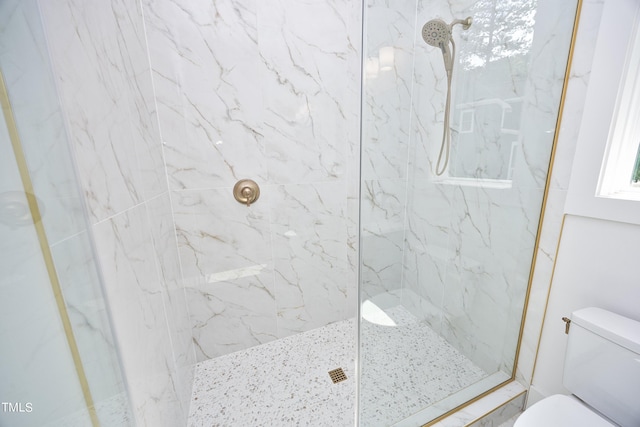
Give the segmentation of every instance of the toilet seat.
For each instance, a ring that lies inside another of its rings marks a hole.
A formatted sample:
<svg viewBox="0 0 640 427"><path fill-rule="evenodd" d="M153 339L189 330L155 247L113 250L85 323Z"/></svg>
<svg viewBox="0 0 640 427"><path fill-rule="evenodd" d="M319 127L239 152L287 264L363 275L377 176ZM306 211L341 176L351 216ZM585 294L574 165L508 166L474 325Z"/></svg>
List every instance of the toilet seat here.
<svg viewBox="0 0 640 427"><path fill-rule="evenodd" d="M515 423L513 427L583 427L587 426L592 427L615 427L615 425L609 422L579 402L577 399L564 395L557 394L548 397L536 403L522 413Z"/></svg>

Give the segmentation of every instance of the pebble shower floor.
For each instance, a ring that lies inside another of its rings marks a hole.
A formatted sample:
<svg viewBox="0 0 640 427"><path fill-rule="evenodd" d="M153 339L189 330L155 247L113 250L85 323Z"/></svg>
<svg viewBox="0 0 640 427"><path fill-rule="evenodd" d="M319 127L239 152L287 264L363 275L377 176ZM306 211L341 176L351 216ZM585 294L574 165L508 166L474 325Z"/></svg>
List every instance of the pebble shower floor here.
<svg viewBox="0 0 640 427"><path fill-rule="evenodd" d="M197 364L188 427L237 426L353 426L355 406L355 350L356 322L350 319ZM363 410L360 423L365 426L390 425L447 396L462 386L469 385L483 378L486 374L400 305L385 311L397 326L385 326L364 322L363 363L364 376L362 390ZM333 382L328 372L341 367L347 379L337 383Z"/></svg>

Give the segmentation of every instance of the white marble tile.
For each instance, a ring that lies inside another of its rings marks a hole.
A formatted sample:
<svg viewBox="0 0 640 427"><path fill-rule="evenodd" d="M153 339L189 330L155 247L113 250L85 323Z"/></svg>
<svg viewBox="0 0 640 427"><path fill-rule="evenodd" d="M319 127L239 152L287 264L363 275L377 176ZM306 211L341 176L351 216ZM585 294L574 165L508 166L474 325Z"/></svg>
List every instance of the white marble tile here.
<svg viewBox="0 0 640 427"><path fill-rule="evenodd" d="M177 391L177 395L183 415L188 413L188 406L193 380L193 371L192 367L196 362L195 350L193 340L192 322L181 275L176 235L169 192L147 202L147 210L159 275L161 282L164 309L166 314L175 370L171 373L173 383Z"/></svg>
<svg viewBox="0 0 640 427"><path fill-rule="evenodd" d="M498 427L513 427L517 419L521 414L521 412L518 412L517 414L500 424L499 423Z"/></svg>
<svg viewBox="0 0 640 427"><path fill-rule="evenodd" d="M172 342L173 355L177 368L188 367L196 363L191 318L185 291L182 287L176 287L164 292L163 293L163 299L168 319L168 327Z"/></svg>
<svg viewBox="0 0 640 427"><path fill-rule="evenodd" d="M410 295L419 295L420 300L411 300L411 298L403 298L403 305L409 309L413 314L425 320L434 330L439 331L441 327L442 301L444 293L445 279L456 255L450 248L450 241L454 236L449 232L451 225L451 216L453 193L454 188L450 186L439 186L420 180L415 180L411 185L408 195L407 228L405 240L405 250L403 266L403 290L411 291Z"/></svg>
<svg viewBox="0 0 640 427"><path fill-rule="evenodd" d="M199 361L271 340L276 336L275 326L277 321L279 337L313 328L345 318L347 293L346 272L347 264L346 217L346 189L343 183L312 185L264 186L259 200L249 208L232 199L231 189L174 192L174 208L183 273L194 286L187 291ZM233 307L218 317L221 301ZM232 314L254 320L241 321L233 318Z"/></svg>
<svg viewBox="0 0 640 427"><path fill-rule="evenodd" d="M0 358L4 366L0 371L0 393L6 402L30 402L37 411L29 414L3 412L2 421L18 427L38 425L67 415L85 407L79 382L68 380L77 376L69 354L68 345L58 312L35 232L26 226L13 229L0 223L0 311L2 318L0 325L0 338L4 344L0 348Z"/></svg>
<svg viewBox="0 0 640 427"><path fill-rule="evenodd" d="M45 35L40 22L36 1L25 1L13 6L14 10L10 12L11 2L7 3L2 13L4 18L0 40L0 61L16 124L18 128L22 147L50 243L55 243L84 229L82 205L67 141L64 122L46 49ZM7 156L14 158L10 147Z"/></svg>
<svg viewBox="0 0 640 427"><path fill-rule="evenodd" d="M173 192L172 201L183 277L189 281L205 278L209 275L263 264L271 268L272 248L270 237L269 215L274 188L267 186L261 186L260 198L249 207L239 203L234 199L231 187L212 190L182 191Z"/></svg>
<svg viewBox="0 0 640 427"><path fill-rule="evenodd" d="M362 8L361 1L355 2L345 2L345 18L349 43L347 58L347 70L348 82L345 89L344 102L344 108L347 124L347 137L348 141L346 162L347 210L347 300L345 318L355 317L357 308L359 247L359 206L360 170L360 100L361 96L360 71L362 36Z"/></svg>
<svg viewBox="0 0 640 427"><path fill-rule="evenodd" d="M158 277L155 264L155 254L145 205L140 205L110 219L94 225L93 230L99 262L102 268L106 288L107 296L116 303L143 300L146 296L160 295L161 283Z"/></svg>
<svg viewBox="0 0 640 427"><path fill-rule="evenodd" d="M160 193L166 189L158 128L153 104L150 68L148 63L141 12L135 4L130 5L116 1L108 3L98 1L78 3L62 0L41 3L43 17L61 99L67 119L70 136L75 153L81 181L93 221L98 221L130 207L144 199Z"/></svg>
<svg viewBox="0 0 640 427"><path fill-rule="evenodd" d="M147 296L144 300L117 303L113 313L114 323L121 349L121 358L128 383L135 417L139 425L174 425L183 423L184 414L178 395L179 390L175 383L175 368L165 313L161 294Z"/></svg>
<svg viewBox="0 0 640 427"><path fill-rule="evenodd" d="M119 363L114 334L110 324L105 294L103 294L92 249L90 245L89 237L85 232L54 245L51 249L58 277L64 296L73 331L94 402L99 403L125 391L125 383Z"/></svg>
<svg viewBox="0 0 640 427"><path fill-rule="evenodd" d="M522 122L521 131L522 139L521 143L522 155L516 159L516 164L522 164L514 168L514 180L519 180L518 187L544 188L547 173L549 154L554 131L565 72L576 7L574 2L563 4L548 1L539 3L536 10L535 33L530 54L531 62L529 66L524 96L523 115L527 119Z"/></svg>
<svg viewBox="0 0 640 427"><path fill-rule="evenodd" d="M170 194L167 192L147 202L147 209L149 226L153 241L153 247L163 287L168 290L176 286L180 287L181 272L178 251L176 233L173 216Z"/></svg>
<svg viewBox="0 0 640 427"><path fill-rule="evenodd" d="M363 296L372 297L378 294L387 292L400 287L402 282L402 267L403 263L405 206L406 200L404 180L381 179L379 180L363 180L362 187L360 221L361 235L360 239L361 249L361 283Z"/></svg>
<svg viewBox="0 0 640 427"><path fill-rule="evenodd" d="M573 5L542 2L537 6L536 19L522 23L530 37L513 38L507 30L496 33L497 22L488 23L482 5L474 2L457 2L432 8L418 5L418 23L437 17L447 20L468 15L474 16L474 23L468 31L454 30L458 51L453 81L454 90L452 112L453 146L448 178L475 177L512 180L503 188L486 188L451 182L446 185L428 185L440 145L446 85L441 52L425 44L416 31L412 122L409 164L408 227L405 243L403 289L411 290L425 306L422 310L406 299L402 301L413 313L421 313L437 329L442 309L445 334L449 342L481 366L491 371L499 367L508 370L513 363L502 359L514 356L504 343L514 344L519 318L516 308L521 306L526 288L544 183L548 164L573 17ZM466 109L473 113L472 130L461 127L461 112ZM496 50L486 45L486 35L493 32L502 47ZM494 309L482 309L486 303Z"/></svg>
<svg viewBox="0 0 640 427"><path fill-rule="evenodd" d="M344 110L344 102L349 80L345 78L349 64L354 65L348 56L357 54L349 40L350 29L346 20L350 10L347 1L313 1L302 3L290 0L282 0L266 3L257 1L258 25L258 43L263 72L260 81L262 98L264 103L263 126L270 183L290 183L345 179L347 165L346 161L348 132L346 118L353 118L353 112Z"/></svg>
<svg viewBox="0 0 640 427"><path fill-rule="evenodd" d="M316 328L345 318L347 295L346 189L344 184L337 182L278 186L272 199L271 220L276 300L278 319L278 336L282 337Z"/></svg>
<svg viewBox="0 0 640 427"><path fill-rule="evenodd" d="M133 277L121 278L124 286L130 292L112 292L107 288L112 307L114 325L120 346L122 359L126 373L134 378L138 375L143 376L149 373L161 371L167 368L167 360L171 360L171 351L161 294L159 291L146 291L144 286L141 290L137 285L148 286L148 284L136 283L136 279L143 277L142 274L149 274L144 277L144 281L158 281L154 277L155 272L150 274L139 267L146 262L137 263L130 261L141 254L135 252L131 253L132 258L118 258L117 266L104 260L106 247L98 243L98 253L102 261L103 270L105 277L112 277L112 269L128 271ZM117 249L123 252L138 243L125 238ZM115 216L114 222L122 218ZM135 277L136 272L141 276ZM113 283L107 280L108 284Z"/></svg>
<svg viewBox="0 0 640 427"><path fill-rule="evenodd" d="M393 232L389 232L381 234L371 234L363 235L360 240L362 245L360 249L362 258L361 271L360 270L362 298L372 298L379 294L381 294L401 288L403 268L403 232L401 230Z"/></svg>
<svg viewBox="0 0 640 427"><path fill-rule="evenodd" d="M480 418L480 422L488 423L487 425L491 425L494 419L490 414L484 422L483 418L492 411L504 405L504 409L498 413L501 414L516 410L521 403L524 395L525 389L522 385L514 381L504 386L442 420L434 424L435 427L457 427L476 422Z"/></svg>
<svg viewBox="0 0 640 427"><path fill-rule="evenodd" d="M245 276L224 280L213 279L212 282L188 287L186 293L192 324L192 331L197 360L202 361L274 340L276 336L276 302L272 284L273 272L267 268L262 271L251 272Z"/></svg>
<svg viewBox="0 0 640 427"><path fill-rule="evenodd" d="M504 194L504 190L495 190L471 188L460 188L455 193L455 206L451 219L451 228L456 236L451 239L451 251L456 255L445 276L445 287L443 305L445 316L445 335L449 342L490 373L503 364L502 349L512 358L514 349L505 349L505 343L514 344L517 339L518 329L510 326L521 322L518 308L523 306L535 237L535 221L530 226L526 221L529 204L539 204L541 195L537 190L524 192L525 196L515 203L510 200L511 194ZM512 366L512 361L505 366Z"/></svg>
<svg viewBox="0 0 640 427"><path fill-rule="evenodd" d="M114 325L117 333L122 362L130 388L136 420L144 425L169 425L183 423L188 409L188 399L192 383L192 372L187 368L196 362L192 339L191 323L183 288L178 282L180 273L169 195L165 194L94 226L98 253L112 308Z"/></svg>
<svg viewBox="0 0 640 427"><path fill-rule="evenodd" d="M365 234L381 234L390 233L403 230L405 218L406 194L406 184L404 180L397 179L393 180L389 179L377 179L375 180L363 180L361 189L362 193L361 208L361 228Z"/></svg>
<svg viewBox="0 0 640 427"><path fill-rule="evenodd" d="M152 228L148 221L147 205L143 204L94 226L97 250L106 284L106 290L110 301L113 323L118 341L123 368L126 376L137 423L143 425L173 425L181 423L185 415L180 403L179 390L176 385L176 365L172 345L171 334L168 328L169 308L164 302L162 280L156 267L155 252L152 237Z"/></svg>
<svg viewBox="0 0 640 427"><path fill-rule="evenodd" d="M411 101L413 56L412 51L415 26L415 3L410 1L390 2L368 2L366 10L367 20L372 26L365 39L365 62L368 66L364 73L365 84L363 96L363 118L362 177L367 180L382 179L402 179L406 177L411 115ZM381 48L393 53L387 64L384 60L381 65Z"/></svg>
<svg viewBox="0 0 640 427"><path fill-rule="evenodd" d="M346 256L347 260L346 285L346 305L345 318L355 317L358 305L358 291L359 287L358 270L360 252L359 213L359 197L347 197L347 234L346 238L347 246L347 252Z"/></svg>
<svg viewBox="0 0 640 427"><path fill-rule="evenodd" d="M587 89L591 72L591 68L602 12L603 0L585 0L583 2L576 42L567 89L561 125L554 161L551 182L551 188L564 190L568 189L576 143L579 132Z"/></svg>
<svg viewBox="0 0 640 427"><path fill-rule="evenodd" d="M228 0L211 4L200 0L185 5L169 0L143 2L168 175L172 194L182 272L189 286L187 293L193 324L206 332L196 332L199 359L267 341L277 320L279 337L346 318L348 294L355 303L357 209L347 209L347 194L357 197L359 124L358 117L360 10L357 3L343 1L319 2ZM250 293L247 306L259 305L255 325L242 325L229 317L209 319L220 293L240 317L250 311L241 302ZM261 187L261 199L248 209L232 199L231 188L237 179L254 178ZM244 280L241 270L248 274L256 267L263 272ZM229 331L235 331L243 337L234 343ZM276 302L272 320L264 317ZM291 230L296 236L284 235Z"/></svg>
<svg viewBox="0 0 640 427"><path fill-rule="evenodd" d="M153 68L169 178L172 189L210 188L233 185L238 179L249 177L263 182L266 178L265 148L262 139L262 102L260 92L261 63L258 48L256 0L227 0L215 3L198 1L185 5L169 0L144 2L151 60Z"/></svg>
<svg viewBox="0 0 640 427"><path fill-rule="evenodd" d="M81 4L59 2L43 4L42 8L55 64L56 73L72 139L74 143L80 176L94 222L102 220L167 190L162 153L156 116L141 13L136 4L94 2ZM163 288L155 270L155 253L152 247L146 207L139 206L112 221L108 220L96 225L96 234L108 288L119 315L119 338L126 354L127 373L136 372L130 380L137 381L145 375L142 365L152 370L172 369L171 342L168 338L166 315L159 292ZM155 346L167 345L169 352L163 362L146 364L133 354L144 336L141 346L158 355ZM156 237L166 235L169 228L166 217L158 220L160 230ZM171 268L170 257L178 254L174 251L163 256L163 268ZM178 269L162 271L164 279L171 275L177 277ZM136 398L140 399L141 393L138 388ZM142 307L131 308L141 302ZM152 333L144 334L145 328Z"/></svg>
<svg viewBox="0 0 640 427"><path fill-rule="evenodd" d="M146 377L138 377L130 380L131 398L135 411L136 425L151 426L181 426L186 424L186 415L185 408L182 408L177 392L176 380L173 371L167 370L161 372L157 372Z"/></svg>

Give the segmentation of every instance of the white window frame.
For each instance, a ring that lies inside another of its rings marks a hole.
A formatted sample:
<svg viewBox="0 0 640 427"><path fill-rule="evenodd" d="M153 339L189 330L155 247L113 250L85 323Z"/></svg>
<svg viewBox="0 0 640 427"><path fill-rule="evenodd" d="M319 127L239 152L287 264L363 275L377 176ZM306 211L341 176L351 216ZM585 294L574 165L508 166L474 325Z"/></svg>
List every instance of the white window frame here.
<svg viewBox="0 0 640 427"><path fill-rule="evenodd" d="M627 62L624 69L624 76L618 92L616 105L610 129L606 151L600 174L597 194L598 196L640 201L640 186L631 183L635 167L640 143L640 33L638 29L638 21L636 21L632 40L628 47L627 54Z"/></svg>
<svg viewBox="0 0 640 427"><path fill-rule="evenodd" d="M612 197L602 192L601 180L603 161L614 157L615 153L607 151L609 138L619 102L618 93L624 78L625 67L629 60L629 45L635 40L637 23L640 22L640 0L604 0L600 24L586 96L571 174L565 207L565 213L569 214L629 223L640 225L640 199Z"/></svg>

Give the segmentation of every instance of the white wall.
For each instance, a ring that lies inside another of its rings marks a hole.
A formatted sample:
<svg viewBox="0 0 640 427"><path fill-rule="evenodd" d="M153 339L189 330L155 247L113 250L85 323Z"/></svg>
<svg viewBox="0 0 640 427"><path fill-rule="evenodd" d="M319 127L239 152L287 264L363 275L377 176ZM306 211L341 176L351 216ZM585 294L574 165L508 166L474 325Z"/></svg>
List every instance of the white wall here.
<svg viewBox="0 0 640 427"><path fill-rule="evenodd" d="M536 390L543 395L567 392L562 385L563 364L567 337L564 333L564 323L560 318L570 315L572 311L586 307L599 307L640 321L640 270L637 257L637 244L640 240L640 226L604 220L567 215L564 225L540 346L533 384Z"/></svg>

